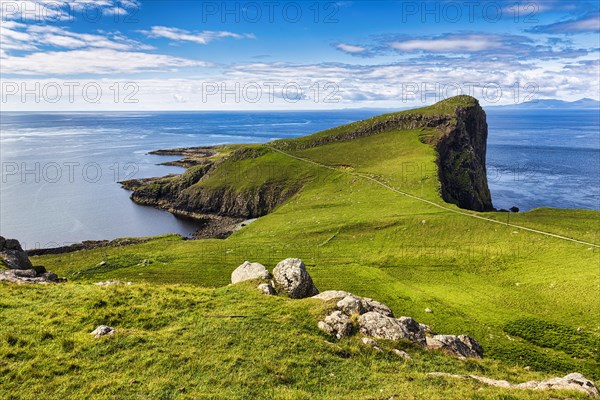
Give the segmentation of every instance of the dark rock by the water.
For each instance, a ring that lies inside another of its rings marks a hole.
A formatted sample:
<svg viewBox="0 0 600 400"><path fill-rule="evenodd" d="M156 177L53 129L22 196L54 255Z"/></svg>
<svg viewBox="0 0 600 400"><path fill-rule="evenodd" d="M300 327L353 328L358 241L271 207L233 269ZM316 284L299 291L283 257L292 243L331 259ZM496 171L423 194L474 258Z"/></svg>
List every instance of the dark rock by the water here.
<svg viewBox="0 0 600 400"><path fill-rule="evenodd" d="M518 207L514 206L509 209L511 211L509 212L513 212L516 213L520 211L520 209Z"/></svg>
<svg viewBox="0 0 600 400"><path fill-rule="evenodd" d="M43 266L33 266L26 252L22 248L18 240L14 239L6 239L0 235L0 260L10 269L6 270L0 270L0 281L4 281L18 284L33 283L48 283L61 282L66 280L60 278L55 274L46 270Z"/></svg>
<svg viewBox="0 0 600 400"><path fill-rule="evenodd" d="M33 267L26 252L22 248L18 240L14 239L7 239L1 236L0 237L0 257L9 269L27 270Z"/></svg>

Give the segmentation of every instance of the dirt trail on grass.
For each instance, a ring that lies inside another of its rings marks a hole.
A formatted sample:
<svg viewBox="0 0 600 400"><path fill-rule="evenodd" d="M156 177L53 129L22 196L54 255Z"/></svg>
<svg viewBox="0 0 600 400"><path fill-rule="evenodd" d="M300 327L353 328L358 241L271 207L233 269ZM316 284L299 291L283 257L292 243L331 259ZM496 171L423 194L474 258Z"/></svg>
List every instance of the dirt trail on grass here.
<svg viewBox="0 0 600 400"><path fill-rule="evenodd" d="M424 199L409 193L401 191L386 184L369 175L345 170L341 170L334 167L319 163L315 161L292 155L276 148L269 146L269 148L282 154L288 157L315 165L319 167L329 169L344 174L358 177L369 180L391 191L413 199L453 213L494 223L522 230L547 236L562 240L576 243L598 248L600 248L600 245L572 238L548 232L522 226L508 223L485 217L469 212L457 210L453 209L426 199Z"/></svg>

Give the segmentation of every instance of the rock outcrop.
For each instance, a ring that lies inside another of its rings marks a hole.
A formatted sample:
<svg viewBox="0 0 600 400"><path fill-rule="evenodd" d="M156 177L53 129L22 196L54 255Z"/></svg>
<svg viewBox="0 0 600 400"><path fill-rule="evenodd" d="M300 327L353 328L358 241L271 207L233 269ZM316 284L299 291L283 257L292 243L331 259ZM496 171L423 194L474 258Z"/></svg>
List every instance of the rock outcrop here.
<svg viewBox="0 0 600 400"><path fill-rule="evenodd" d="M432 331L429 326L419 323L412 318L404 316L396 319L391 309L386 305L372 299L361 297L345 291L329 290L312 297L335 305L334 310L322 320L318 322L318 327L327 333L338 338L351 335L355 330L352 320L356 320L356 330L365 336L379 339L398 340L405 339L432 350L440 349L449 354L462 358L481 358L483 354L483 349L475 339L465 335L456 336L450 335L439 335L431 337L426 336Z"/></svg>
<svg viewBox="0 0 600 400"><path fill-rule="evenodd" d="M22 248L18 240L14 239L6 239L0 235L0 259L3 264L10 269L4 270L0 270L0 281L2 281L19 284L36 283L51 283L65 281L65 278L60 278L55 274L48 271L42 266L33 266L27 254Z"/></svg>
<svg viewBox="0 0 600 400"><path fill-rule="evenodd" d="M337 339L341 339L343 337L348 336L352 333L352 329L353 325L350 319L347 315L340 311L334 311L329 315L324 318L324 320L318 322L318 327L329 334L336 337Z"/></svg>
<svg viewBox="0 0 600 400"><path fill-rule="evenodd" d="M427 337L426 343L428 348L433 349L438 349L453 355L463 358L483 358L483 349L479 343L474 339L465 335L453 336L455 335L436 335L432 337Z"/></svg>
<svg viewBox="0 0 600 400"><path fill-rule="evenodd" d="M314 296L319 293L306 269L304 264L301 259L295 258L289 258L279 262L273 271L275 286L278 291L286 293L292 298L296 299Z"/></svg>
<svg viewBox="0 0 600 400"><path fill-rule="evenodd" d="M20 269L0 270L0 281L3 281L18 284L41 284L56 283L65 281L65 278L60 278L55 274L38 268L38 270L32 269L24 270Z"/></svg>
<svg viewBox="0 0 600 400"><path fill-rule="evenodd" d="M229 236L240 222L266 215L299 191L303 185L303 180L299 176L295 181L275 182L268 173L261 172L260 179L256 179L256 172L243 170L238 163L263 156L273 151L267 148L242 148L229 155L220 155L216 148L193 148L189 149L163 150L153 153L170 155L181 154L186 156L185 165L190 166L183 174L157 178L137 179L120 182L123 188L132 191L131 199L138 204L164 209L176 215L197 220L202 223L195 237L201 238L214 237L223 238ZM255 180L254 185L245 185L242 189L231 182ZM204 183L212 177L219 176L209 183Z"/></svg>
<svg viewBox="0 0 600 400"><path fill-rule="evenodd" d="M267 269L260 263L246 261L233 271L231 275L231 280L232 284L234 284L245 281L250 280L259 280L270 279L271 275Z"/></svg>
<svg viewBox="0 0 600 400"><path fill-rule="evenodd" d="M398 340L402 339L406 339L424 346L426 345L425 333L416 321L409 317L392 318L372 311L359 316L358 320L361 333L365 335L380 339Z"/></svg>
<svg viewBox="0 0 600 400"><path fill-rule="evenodd" d="M488 385L510 389L550 390L570 390L584 393L594 398L600 398L600 393L597 387L593 382L586 378L582 374L576 373L572 373L562 377L557 377L542 381L530 381L519 384L513 384L505 380L497 380L475 375L461 375L439 372L433 372L428 375L435 376L441 376L462 379L470 379L481 382Z"/></svg>
<svg viewBox="0 0 600 400"><path fill-rule="evenodd" d="M22 248L18 240L14 239L7 239L1 236L0 237L0 257L9 269L25 270L32 269L33 267L26 252Z"/></svg>

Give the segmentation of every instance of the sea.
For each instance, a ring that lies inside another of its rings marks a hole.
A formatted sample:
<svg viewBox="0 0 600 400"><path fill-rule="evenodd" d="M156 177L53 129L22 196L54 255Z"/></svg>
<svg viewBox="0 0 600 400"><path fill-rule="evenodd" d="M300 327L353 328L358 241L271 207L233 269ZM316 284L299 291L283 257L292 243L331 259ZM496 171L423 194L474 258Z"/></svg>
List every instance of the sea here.
<svg viewBox="0 0 600 400"><path fill-rule="evenodd" d="M237 143L259 143L281 138L293 138L379 114L383 110L338 110L334 111L254 112L178 112L24 113L0 112L0 235L20 240L25 248L57 247L83 241L177 233L189 236L197 228L193 221L175 217L167 212L134 204L118 182L123 180L181 173L184 169L158 164L181 158L149 155L150 151L158 149ZM524 211L540 207L574 208L600 210L600 110L515 110L489 107L487 111L489 130L487 161L488 179L494 206L500 209L515 206Z"/></svg>

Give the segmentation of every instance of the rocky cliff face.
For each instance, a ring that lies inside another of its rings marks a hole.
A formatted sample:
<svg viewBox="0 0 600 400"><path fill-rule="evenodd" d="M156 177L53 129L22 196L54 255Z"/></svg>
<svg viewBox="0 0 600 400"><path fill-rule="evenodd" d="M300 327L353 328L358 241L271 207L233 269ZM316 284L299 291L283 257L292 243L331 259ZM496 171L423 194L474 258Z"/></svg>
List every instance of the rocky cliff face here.
<svg viewBox="0 0 600 400"><path fill-rule="evenodd" d="M489 211L493 210L490 192L488 186L486 171L486 154L488 130L485 113L478 103L474 105L456 108L456 117L452 124L445 127L443 134L433 140L438 154L438 167L442 198L447 202L455 204L462 208L478 211Z"/></svg>
<svg viewBox="0 0 600 400"><path fill-rule="evenodd" d="M201 238L210 237L223 238L232 233L241 221L266 215L299 191L303 182L272 182L266 181L257 185L240 188L226 181L217 186L206 186L202 184L220 165L225 159L229 162L238 162L263 155L270 149L255 150L242 148L215 162L209 158L218 152L209 154L199 153L190 154L193 149L185 149L180 153L168 153L185 155L186 163L193 165L181 175L125 181L121 183L124 188L132 191L131 199L138 204L164 209L178 216L196 219L201 223L195 237ZM202 152L206 152L206 148L201 148Z"/></svg>

